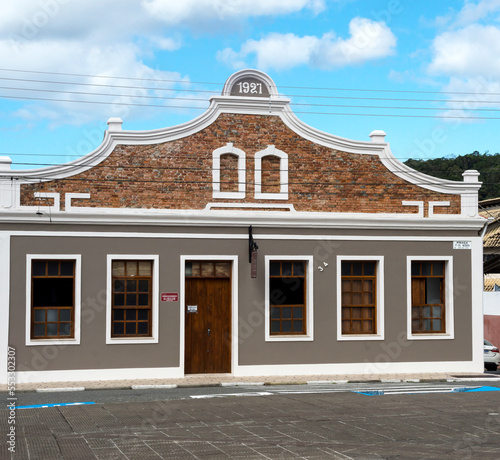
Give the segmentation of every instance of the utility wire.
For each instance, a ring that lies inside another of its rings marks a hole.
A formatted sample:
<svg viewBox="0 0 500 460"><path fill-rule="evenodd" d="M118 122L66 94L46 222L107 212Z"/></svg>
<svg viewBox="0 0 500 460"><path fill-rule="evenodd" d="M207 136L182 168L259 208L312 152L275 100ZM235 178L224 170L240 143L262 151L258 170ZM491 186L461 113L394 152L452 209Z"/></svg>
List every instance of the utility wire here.
<svg viewBox="0 0 500 460"><path fill-rule="evenodd" d="M87 167L94 170L104 169L113 171L116 170L120 171L133 170L149 170L153 172L166 171L192 171L210 174L211 170L198 167L158 166L142 166L112 165L98 164L90 167L87 163L73 163L71 167ZM313 173L316 171L312 169L305 170L300 168L293 170L289 168L288 170L276 169L269 170L267 169L261 169L257 171L277 174L284 171L295 172L302 174ZM17 165L49 167L52 166L64 166L56 163L13 162ZM357 175L356 170L329 168L322 168L321 173L351 173ZM225 172L237 174L240 171L247 171L247 168L230 168L223 170L221 168L221 173ZM405 170L402 168L400 169L385 169L391 173L396 174ZM448 172L447 171L433 171L433 173L440 172ZM172 157L175 161L179 157ZM488 172L481 174L487 176ZM427 175L432 176L431 174L423 173ZM313 166L312 162L309 166Z"/></svg>
<svg viewBox="0 0 500 460"><path fill-rule="evenodd" d="M73 94L93 96L104 96L130 98L140 98L166 100L176 100L197 101L206 103L207 99L201 98L171 97L165 96L135 95L91 92L43 89L14 87L0 86L1 89L21 91L42 92L66 94ZM418 107L396 106L380 106L352 105L330 104L302 103L297 103L291 102L290 105L294 106L327 107L352 108L381 109L396 109L413 110L468 111L479 111L498 112L500 109L478 108L454 108L432 107ZM68 102L78 102L80 101L70 101ZM68 100L60 100L64 102ZM496 102L500 104L500 100Z"/></svg>
<svg viewBox="0 0 500 460"><path fill-rule="evenodd" d="M319 181L306 182L302 181L298 182L288 182L284 185L301 185L333 187L337 189L361 186L375 186L400 187L404 184L410 187L416 186L435 185L433 181L411 182L411 183L401 178L399 182L373 182L359 181L354 178L350 181L345 183L331 182L317 182ZM120 178L106 178L92 179L91 182L99 184L110 184L114 183L127 184L140 184L144 183L155 184L188 184L205 185L211 189L213 184L211 179L206 181L196 180L184 180L186 179L172 180L142 179L132 179L128 177ZM17 179L21 179L33 181L32 186L36 186L40 181L49 182L56 184L63 182L69 183L74 182L89 182L89 178L82 178L72 177L57 179L41 176L33 177L25 176L21 176ZM219 183L239 184L239 181L223 181ZM268 185L278 185L282 183L277 181ZM296 192L291 191L295 194L305 194L304 191ZM307 193L319 193L314 190ZM497 183L482 183L490 185ZM332 192L333 196L339 193ZM91 185L86 188L92 188ZM44 192L50 192L48 189Z"/></svg>
<svg viewBox="0 0 500 460"><path fill-rule="evenodd" d="M158 91L171 91L201 93L220 94L220 92L205 90L194 89L172 88L150 87L123 85L118 85L94 83L68 82L61 81L39 80L27 79L4 77L0 77L0 80L17 81L32 83L38 83L81 86L102 87L128 89L136 89ZM432 99L395 98L379 97L364 97L342 96L313 95L295 94L287 94L286 97L307 98L341 99L360 100L393 101L420 102L435 102L458 103L482 103L486 104L495 103L499 105L500 101L476 100ZM487 95L500 95L500 93L484 93ZM480 93L469 93L474 96Z"/></svg>
<svg viewBox="0 0 500 460"><path fill-rule="evenodd" d="M500 117L466 116L432 115L389 114L378 114L356 113L324 112L302 111L293 111L297 114L324 115L357 116L383 117L400 118L424 118L447 119L471 119L494 120L499 120ZM167 105L151 104L129 103L109 101L95 101L73 100L63 100L46 98L21 96L10 96L0 95L0 98L30 100L37 100L67 103L101 104L108 105L132 106L141 107L150 107L167 108L184 109L205 110L207 109L202 107Z"/></svg>
<svg viewBox="0 0 500 460"><path fill-rule="evenodd" d="M32 73L50 75L71 76L93 78L118 79L140 81L146 81L165 82L183 84L196 84L217 85L222 87L225 83L215 82L195 81L185 80L163 79L153 78L133 77L87 74L81 74L54 72L14 69L0 69L0 71L4 71L22 73ZM280 85L281 88L335 91L349 91L372 92L405 93L430 94L458 94L467 95L471 94L476 95L496 95L500 96L500 93L488 92L475 92L443 91L408 90L369 89L363 88L348 88L326 87L291 86Z"/></svg>

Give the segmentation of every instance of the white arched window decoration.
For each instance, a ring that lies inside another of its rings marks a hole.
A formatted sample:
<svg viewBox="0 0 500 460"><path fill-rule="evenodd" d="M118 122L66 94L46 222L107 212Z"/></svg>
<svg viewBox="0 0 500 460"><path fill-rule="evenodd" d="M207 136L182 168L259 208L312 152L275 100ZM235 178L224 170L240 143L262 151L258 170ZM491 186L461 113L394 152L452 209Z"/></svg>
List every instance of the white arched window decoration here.
<svg viewBox="0 0 500 460"><path fill-rule="evenodd" d="M288 158L287 154L280 150L276 149L274 145L269 145L265 150L257 152L255 155L255 199L265 199L284 200L288 200ZM261 193L262 185L262 158L266 156L274 156L280 158L280 191L273 193Z"/></svg>
<svg viewBox="0 0 500 460"><path fill-rule="evenodd" d="M212 169L213 181L213 198L218 198L241 199L245 198L245 152L240 149L234 147L232 143L227 143L227 145L213 151L213 165ZM225 192L220 190L220 157L225 154L230 154L238 157L238 161L237 165L238 171L238 192Z"/></svg>

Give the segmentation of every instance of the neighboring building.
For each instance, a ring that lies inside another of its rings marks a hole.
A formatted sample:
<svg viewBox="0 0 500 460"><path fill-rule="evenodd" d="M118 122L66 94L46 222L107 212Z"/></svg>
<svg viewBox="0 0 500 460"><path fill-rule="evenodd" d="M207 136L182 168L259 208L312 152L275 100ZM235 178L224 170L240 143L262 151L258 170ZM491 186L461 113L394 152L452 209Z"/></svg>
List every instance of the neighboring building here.
<svg viewBox="0 0 500 460"><path fill-rule="evenodd" d="M193 121L169 128L149 131L123 131L121 119L110 119L101 145L83 158L63 165L24 171L10 170L10 160L4 157L0 174L0 320L2 347L15 347L18 382L181 377L193 373L228 373L239 376L439 372L479 372L483 371L482 244L480 233L486 221L477 214L478 172L466 170L463 182L446 181L418 173L393 158L383 131L371 132L371 142L354 141L324 133L304 124L291 112L289 99L280 96L272 80L260 71L244 70L229 77L220 96L212 97L209 109Z"/></svg>
<svg viewBox="0 0 500 460"><path fill-rule="evenodd" d="M484 263L484 338L496 345L500 345L500 197L479 202L480 215L490 221L483 238Z"/></svg>
<svg viewBox="0 0 500 460"><path fill-rule="evenodd" d="M479 202L479 214L490 221L483 238L484 258L485 290L490 291L494 289L494 283L487 281L496 278L500 278L500 197ZM500 283L497 284L500 288Z"/></svg>

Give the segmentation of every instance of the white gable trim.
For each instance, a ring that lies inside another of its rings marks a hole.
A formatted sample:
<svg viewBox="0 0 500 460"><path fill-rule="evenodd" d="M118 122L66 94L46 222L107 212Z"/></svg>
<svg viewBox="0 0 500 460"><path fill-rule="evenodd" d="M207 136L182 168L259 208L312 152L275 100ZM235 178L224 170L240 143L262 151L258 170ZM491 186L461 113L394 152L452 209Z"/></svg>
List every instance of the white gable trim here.
<svg viewBox="0 0 500 460"><path fill-rule="evenodd" d="M371 136L373 141L354 141L323 132L307 125L295 116L289 106L290 100L279 96L270 77L258 71L244 70L234 74L226 81L227 88L231 88L231 83L244 75L255 76L269 82L272 92L270 97L239 97L225 95L211 97L207 111L191 121L173 127L144 131L122 131L115 128L122 121L114 118L108 121L109 129L105 132L103 142L97 149L81 158L62 165L30 170L0 170L0 180L15 180L15 188L19 189L20 184L55 180L79 174L103 162L112 152L116 146L121 144L136 145L145 145L167 142L187 137L202 130L214 122L220 114L227 113L248 114L270 116L279 116L286 126L302 137L315 143L332 149L350 153L376 155L388 170L402 179L425 189L443 193L463 195L462 203L468 207L467 211L462 210L462 214L469 215L481 184L470 174L464 176L465 182L449 181L432 177L415 171L402 163L393 156L388 143L382 141L384 133L380 131L374 131ZM1 196L0 204L9 200ZM19 195L18 191L13 191L14 195Z"/></svg>

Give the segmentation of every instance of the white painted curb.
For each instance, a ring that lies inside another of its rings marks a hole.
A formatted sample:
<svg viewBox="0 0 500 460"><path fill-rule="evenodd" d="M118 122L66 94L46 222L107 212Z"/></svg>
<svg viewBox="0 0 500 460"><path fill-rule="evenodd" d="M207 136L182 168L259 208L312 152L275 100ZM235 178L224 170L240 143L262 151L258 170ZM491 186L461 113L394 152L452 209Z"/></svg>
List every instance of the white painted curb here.
<svg viewBox="0 0 500 460"><path fill-rule="evenodd" d="M177 388L177 385L173 384L167 384L161 385L163 384L159 384L157 385L133 385L132 384L131 389L135 390L146 389L168 389Z"/></svg>
<svg viewBox="0 0 500 460"><path fill-rule="evenodd" d="M50 392L65 392L84 391L86 387L68 387L64 388L41 388L34 390L39 393Z"/></svg>
<svg viewBox="0 0 500 460"><path fill-rule="evenodd" d="M224 382L220 384L223 387L228 387L247 386L261 386L265 385L265 382Z"/></svg>

